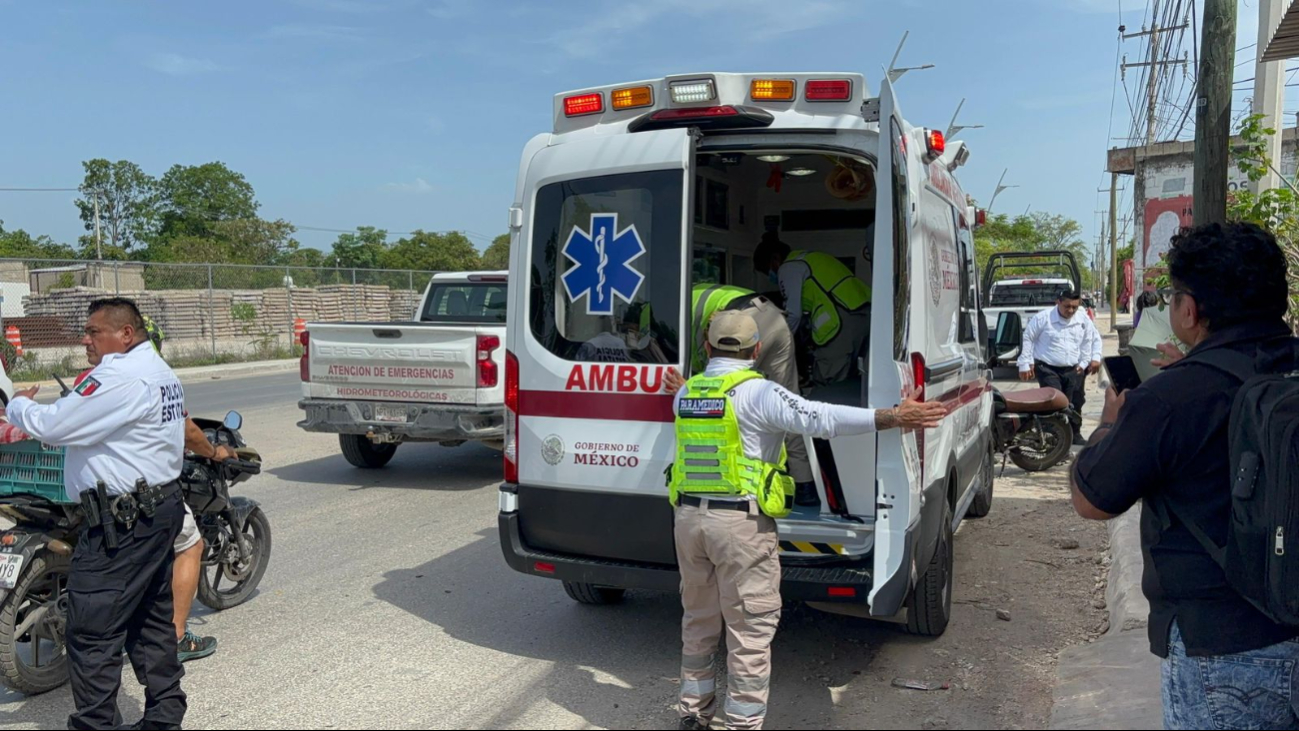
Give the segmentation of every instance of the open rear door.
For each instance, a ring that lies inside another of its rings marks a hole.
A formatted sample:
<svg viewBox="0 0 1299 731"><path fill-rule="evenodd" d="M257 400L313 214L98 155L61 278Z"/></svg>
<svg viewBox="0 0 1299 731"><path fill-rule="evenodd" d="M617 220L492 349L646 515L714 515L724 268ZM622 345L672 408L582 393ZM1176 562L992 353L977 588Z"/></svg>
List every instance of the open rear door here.
<svg viewBox="0 0 1299 731"><path fill-rule="evenodd" d="M874 243L872 327L869 354L868 403L871 408L892 408L915 383L910 371L909 330L912 274L911 269L909 181L903 124L891 80L883 78L879 99L879 139L877 175L877 212ZM869 600L872 616L894 616L903 607L911 586L914 561L914 543L910 537L918 522L921 497L922 466L915 433L890 430L877 434L876 485L877 502L873 585Z"/></svg>
<svg viewBox="0 0 1299 731"><path fill-rule="evenodd" d="M508 324L510 353L517 358L518 406L516 447L519 525L523 542L534 548L570 555L671 566L675 561L664 472L675 456L672 397L662 392L666 370L683 366L686 323L684 290L689 248L693 137L688 129L670 129L627 134L597 135L543 147L531 158L526 177L524 251L509 285L513 316Z"/></svg>

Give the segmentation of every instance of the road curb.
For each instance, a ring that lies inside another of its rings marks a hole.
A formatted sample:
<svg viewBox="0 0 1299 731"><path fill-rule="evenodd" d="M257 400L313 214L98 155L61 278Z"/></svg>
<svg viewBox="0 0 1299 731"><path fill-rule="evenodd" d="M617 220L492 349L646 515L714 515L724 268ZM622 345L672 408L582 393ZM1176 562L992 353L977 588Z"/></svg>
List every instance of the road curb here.
<svg viewBox="0 0 1299 731"><path fill-rule="evenodd" d="M1111 563L1106 594L1107 604L1110 614L1110 636L1137 630L1143 630L1147 627L1150 608L1149 603L1142 591L1142 578L1144 567L1144 558L1141 546L1140 525L1142 509L1140 505L1109 522Z"/></svg>

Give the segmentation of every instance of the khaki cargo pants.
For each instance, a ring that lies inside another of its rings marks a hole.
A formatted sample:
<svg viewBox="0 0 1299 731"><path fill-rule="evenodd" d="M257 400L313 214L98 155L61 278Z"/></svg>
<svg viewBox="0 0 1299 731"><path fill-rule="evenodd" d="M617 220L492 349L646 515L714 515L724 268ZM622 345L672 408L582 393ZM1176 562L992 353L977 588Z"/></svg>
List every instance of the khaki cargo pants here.
<svg viewBox="0 0 1299 731"><path fill-rule="evenodd" d="M682 717L694 717L707 724L717 712L715 656L722 634L726 632L728 655L728 692L724 710L727 729L761 729L766 716L771 670L771 646L781 615L780 568L776 522L759 511L756 503L749 501L745 510L682 505L676 509L675 540L681 579L683 612L682 629L682 664L679 711Z"/></svg>

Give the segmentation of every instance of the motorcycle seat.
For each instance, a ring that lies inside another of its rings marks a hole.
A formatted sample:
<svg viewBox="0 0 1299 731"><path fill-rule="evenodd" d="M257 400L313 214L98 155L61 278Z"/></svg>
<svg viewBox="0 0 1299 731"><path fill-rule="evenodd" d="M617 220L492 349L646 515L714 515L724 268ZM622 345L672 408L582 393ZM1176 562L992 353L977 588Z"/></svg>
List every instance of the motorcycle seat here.
<svg viewBox="0 0 1299 731"><path fill-rule="evenodd" d="M1032 389L1004 392L1002 395L1006 405L1006 411L1011 413L1028 414L1041 414L1062 411L1069 407L1069 402L1067 396L1056 388L1037 388Z"/></svg>

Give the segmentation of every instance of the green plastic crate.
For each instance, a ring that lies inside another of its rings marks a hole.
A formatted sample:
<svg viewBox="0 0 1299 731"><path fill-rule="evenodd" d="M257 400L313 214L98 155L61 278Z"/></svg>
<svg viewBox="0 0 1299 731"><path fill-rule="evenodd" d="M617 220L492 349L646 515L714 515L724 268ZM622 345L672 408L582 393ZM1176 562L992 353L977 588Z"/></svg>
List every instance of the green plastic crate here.
<svg viewBox="0 0 1299 731"><path fill-rule="evenodd" d="M10 444L0 444L0 497L15 495L31 495L62 503L68 502L64 485L64 448L48 448L33 439Z"/></svg>

